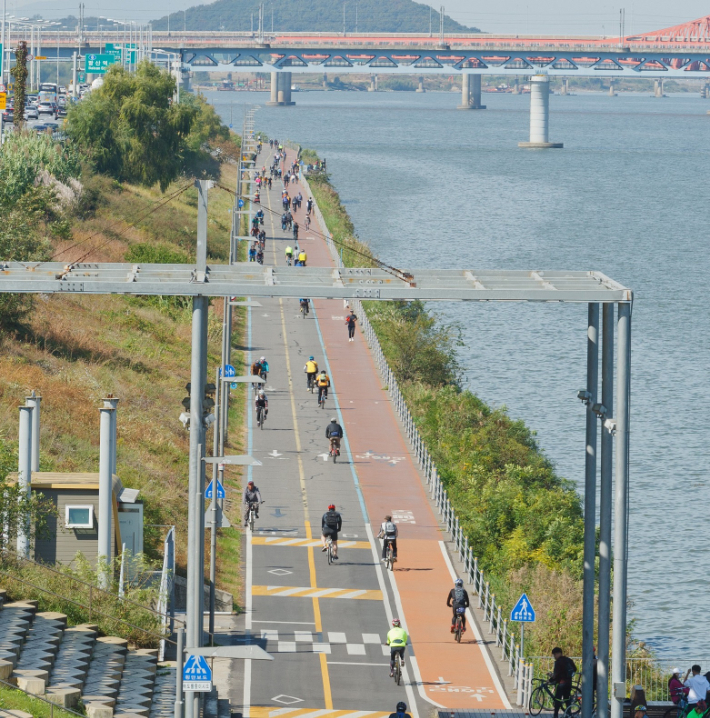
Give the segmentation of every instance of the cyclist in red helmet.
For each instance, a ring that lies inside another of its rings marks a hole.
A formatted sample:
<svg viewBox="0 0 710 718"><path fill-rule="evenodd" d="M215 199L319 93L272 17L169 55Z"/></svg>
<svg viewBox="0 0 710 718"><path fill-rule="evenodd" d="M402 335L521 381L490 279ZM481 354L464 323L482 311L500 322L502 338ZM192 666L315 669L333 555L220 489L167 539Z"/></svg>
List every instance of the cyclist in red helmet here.
<svg viewBox="0 0 710 718"><path fill-rule="evenodd" d="M322 538L323 552L327 551L326 544L326 538L330 537L332 541L333 559L338 561L337 550L337 545L338 533L342 527L342 518L339 512L335 511L335 504L330 504L327 511L322 518Z"/></svg>

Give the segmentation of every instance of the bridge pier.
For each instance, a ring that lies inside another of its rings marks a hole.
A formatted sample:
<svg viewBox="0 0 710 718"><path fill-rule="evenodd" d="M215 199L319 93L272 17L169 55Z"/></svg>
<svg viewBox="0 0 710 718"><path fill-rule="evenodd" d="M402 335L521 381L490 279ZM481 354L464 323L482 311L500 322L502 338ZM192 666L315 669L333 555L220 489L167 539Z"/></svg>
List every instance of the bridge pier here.
<svg viewBox="0 0 710 718"><path fill-rule="evenodd" d="M418 80L418 87L416 91L418 93L423 93L427 90L424 89L423 78L423 76L420 76Z"/></svg>
<svg viewBox="0 0 710 718"><path fill-rule="evenodd" d="M618 95L617 94L614 89L614 80L612 79L610 80L609 95L610 97L614 97Z"/></svg>
<svg viewBox="0 0 710 718"><path fill-rule="evenodd" d="M564 78L563 81L562 87L561 94L567 96L569 93L569 82L568 78Z"/></svg>
<svg viewBox="0 0 710 718"><path fill-rule="evenodd" d="M512 89L512 95L516 95L520 94L519 79L516 77L513 82Z"/></svg>
<svg viewBox="0 0 710 718"><path fill-rule="evenodd" d="M469 110L486 109L486 106L481 104L481 75L464 73L462 76L462 104L458 106L458 109Z"/></svg>
<svg viewBox="0 0 710 718"><path fill-rule="evenodd" d="M654 79L654 97L659 98L665 97L664 92L663 83L663 79Z"/></svg>
<svg viewBox="0 0 710 718"><path fill-rule="evenodd" d="M531 78L530 85L531 90L530 129L530 137L529 142L519 142L518 146L524 148L563 148L563 143L549 142L549 77L545 75L536 75Z"/></svg>
<svg viewBox="0 0 710 718"><path fill-rule="evenodd" d="M326 90L328 89L328 85L327 74L325 73L323 73L322 84L324 90Z"/></svg>
<svg viewBox="0 0 710 718"><path fill-rule="evenodd" d="M296 104L291 99L291 93L292 73L283 71L271 72L270 91L270 100L265 104L268 106L290 106Z"/></svg>
<svg viewBox="0 0 710 718"><path fill-rule="evenodd" d="M371 80L370 85L368 89L368 92L377 92L378 90L378 84L377 75L371 75Z"/></svg>

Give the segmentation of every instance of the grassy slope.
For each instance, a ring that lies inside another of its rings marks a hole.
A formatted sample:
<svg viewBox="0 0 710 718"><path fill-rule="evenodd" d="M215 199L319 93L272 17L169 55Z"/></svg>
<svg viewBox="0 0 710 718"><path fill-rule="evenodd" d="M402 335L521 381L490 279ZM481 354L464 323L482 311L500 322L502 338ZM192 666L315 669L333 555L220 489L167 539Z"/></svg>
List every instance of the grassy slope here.
<svg viewBox="0 0 710 718"><path fill-rule="evenodd" d="M73 714L67 712L55 706L52 713L52 706L36 698L26 695L18 690L14 690L5 686L0 686L0 709L23 711L30 714L35 718L50 718L50 714L54 718L72 718Z"/></svg>
<svg viewBox="0 0 710 718"><path fill-rule="evenodd" d="M125 486L140 488L145 505L146 552L157 558L165 529L149 524L173 524L177 526L178 564L184 566L186 536L187 478L189 434L177 420L190 374L190 308L167 311L137 298L73 296L40 296L25 333L13 338L5 338L0 356L0 436L16 443L18 427L17 408L32 388L42 395L41 470L68 471L97 471L99 450L98 413L101 398L110 392L120 398L118 421L118 472ZM129 246L137 242L156 242L184 250L186 258L193 258L197 216L196 193L193 187L131 228L130 224L186 182L178 183L163 195L157 190L118 185L105 178L96 178L106 202L93 218L75 225L73 240L58 247L60 261L75 261L88 253L83 261L122 261ZM209 248L212 261L223 262L227 259L232 197L222 189L213 189L209 197ZM208 373L212 377L220 355L222 301L216 299L210 310ZM230 424L231 435L238 444L242 421L241 402L235 401ZM228 188L235 185L236 169L225 163L221 183ZM239 575L229 573L230 582L219 586L238 593ZM235 344L241 334L237 316Z"/></svg>

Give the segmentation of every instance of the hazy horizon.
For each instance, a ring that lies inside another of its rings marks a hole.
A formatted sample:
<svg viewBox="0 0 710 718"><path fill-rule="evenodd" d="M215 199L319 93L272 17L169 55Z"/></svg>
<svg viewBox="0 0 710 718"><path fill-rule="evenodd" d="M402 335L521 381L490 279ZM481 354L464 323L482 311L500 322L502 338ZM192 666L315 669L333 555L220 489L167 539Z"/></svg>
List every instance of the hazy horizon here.
<svg viewBox="0 0 710 718"><path fill-rule="evenodd" d="M480 27L484 32L508 34L593 35L619 36L619 6L602 4L592 8L581 0L545 0L535 3L524 0L500 0L493 9L481 10L468 0L450 0L445 7L446 14L465 25ZM707 15L710 11L708 4L699 0L683 0L673 7L660 0L650 0L643 3L630 3L625 6L626 16L625 35L646 32L686 22ZM85 6L85 16L107 16L125 20L130 19L145 23L158 18L197 5L193 0L155 0L150 9L140 0L126 0L118 6L114 0L90 0ZM7 0L8 14L25 15L38 13L49 19L78 14L78 4L60 0ZM357 0L346 0L346 12L349 5L354 10Z"/></svg>

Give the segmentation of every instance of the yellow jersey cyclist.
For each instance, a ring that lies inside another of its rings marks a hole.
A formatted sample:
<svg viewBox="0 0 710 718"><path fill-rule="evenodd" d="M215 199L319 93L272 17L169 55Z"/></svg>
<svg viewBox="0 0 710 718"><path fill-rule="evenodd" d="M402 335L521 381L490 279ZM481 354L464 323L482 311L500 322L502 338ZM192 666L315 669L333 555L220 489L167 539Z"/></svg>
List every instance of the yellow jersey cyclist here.
<svg viewBox="0 0 710 718"><path fill-rule="evenodd" d="M309 358L304 367L304 371L307 376L307 391L310 391L313 384L316 376L318 372L318 365L313 356L309 356Z"/></svg>
<svg viewBox="0 0 710 718"><path fill-rule="evenodd" d="M320 374L316 377L316 382L318 389L318 403L320 404L322 398L327 398L328 394L328 389L330 386L330 380L325 370L322 370Z"/></svg>
<svg viewBox="0 0 710 718"><path fill-rule="evenodd" d="M399 654L402 667L405 665L404 656L408 638L406 630L401 627L401 621L397 618L392 619L392 628L387 635L387 643L390 647L390 676L394 675L395 654Z"/></svg>

